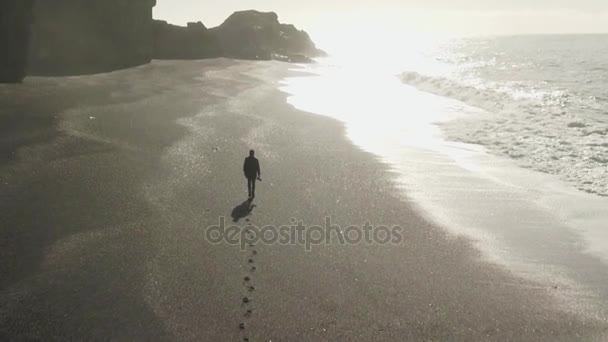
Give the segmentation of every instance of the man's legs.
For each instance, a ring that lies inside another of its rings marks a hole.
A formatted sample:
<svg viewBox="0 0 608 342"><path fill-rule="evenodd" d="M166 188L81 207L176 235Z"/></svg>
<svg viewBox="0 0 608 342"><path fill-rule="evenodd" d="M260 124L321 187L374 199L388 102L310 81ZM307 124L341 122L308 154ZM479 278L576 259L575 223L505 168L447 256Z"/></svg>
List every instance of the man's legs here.
<svg viewBox="0 0 608 342"><path fill-rule="evenodd" d="M256 178L248 178L248 190L249 198L251 198L255 197L255 186Z"/></svg>

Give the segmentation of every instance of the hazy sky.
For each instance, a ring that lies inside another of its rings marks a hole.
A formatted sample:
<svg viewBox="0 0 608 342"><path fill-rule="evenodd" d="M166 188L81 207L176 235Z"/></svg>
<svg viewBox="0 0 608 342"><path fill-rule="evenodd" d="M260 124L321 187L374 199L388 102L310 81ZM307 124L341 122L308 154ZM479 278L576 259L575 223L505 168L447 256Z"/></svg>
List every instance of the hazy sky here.
<svg viewBox="0 0 608 342"><path fill-rule="evenodd" d="M608 32L608 0L303 0L227 0L217 1L185 0L158 0L154 17L178 24L200 20L208 26L216 26L235 10L252 9L277 12L281 21L291 23L310 32L314 39L322 41L325 35L347 34L351 30L360 32L371 27L381 27L385 30L461 34L496 34Z"/></svg>

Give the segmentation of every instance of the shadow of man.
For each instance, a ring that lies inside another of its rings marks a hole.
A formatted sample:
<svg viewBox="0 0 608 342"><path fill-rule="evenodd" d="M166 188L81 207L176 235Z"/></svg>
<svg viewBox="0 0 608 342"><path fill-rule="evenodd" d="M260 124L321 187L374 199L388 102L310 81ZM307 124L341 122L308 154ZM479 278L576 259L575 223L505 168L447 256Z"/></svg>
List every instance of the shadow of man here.
<svg viewBox="0 0 608 342"><path fill-rule="evenodd" d="M233 218L233 222L237 222L241 219L247 216L252 212L255 207L254 203L253 205L251 199L249 199L235 207L232 212L231 217Z"/></svg>

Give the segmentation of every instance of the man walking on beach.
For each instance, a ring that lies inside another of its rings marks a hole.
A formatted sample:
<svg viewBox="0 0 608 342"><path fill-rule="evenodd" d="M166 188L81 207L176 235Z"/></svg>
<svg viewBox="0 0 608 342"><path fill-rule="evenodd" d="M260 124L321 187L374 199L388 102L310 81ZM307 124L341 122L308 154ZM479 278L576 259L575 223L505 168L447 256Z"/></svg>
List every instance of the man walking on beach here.
<svg viewBox="0 0 608 342"><path fill-rule="evenodd" d="M245 158L243 169L245 176L248 181L248 187L249 199L253 199L255 196L255 185L256 179L261 180L261 176L260 167L258 159L254 157L255 151L250 149L249 157Z"/></svg>

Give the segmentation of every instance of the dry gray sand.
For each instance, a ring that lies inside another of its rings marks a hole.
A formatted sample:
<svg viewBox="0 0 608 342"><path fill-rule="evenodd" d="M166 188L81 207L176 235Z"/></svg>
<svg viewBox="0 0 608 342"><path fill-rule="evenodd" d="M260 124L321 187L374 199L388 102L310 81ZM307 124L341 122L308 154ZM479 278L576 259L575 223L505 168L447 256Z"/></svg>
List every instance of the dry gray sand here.
<svg viewBox="0 0 608 342"><path fill-rule="evenodd" d="M600 339L606 332L607 324L564 310L549 288L516 278L503 269L484 262L468 241L450 236L423 219L394 187L394 178L387 166L349 144L338 121L292 109L275 83L288 74L288 64L239 62L222 59L192 62L156 62L151 65L104 75L56 79L30 78L22 85L0 87L0 340L44 339L101 340L300 341L406 340L559 341ZM306 252L304 246L256 243L243 251L237 246L209 243L205 238L205 228L232 214L246 198L246 183L240 168L249 148L255 148L262 165L263 176L252 213L237 222L240 227L290 224L293 217L310 224L322 224L326 215L343 228L351 224L398 225L404 228L401 245L323 245Z"/></svg>

